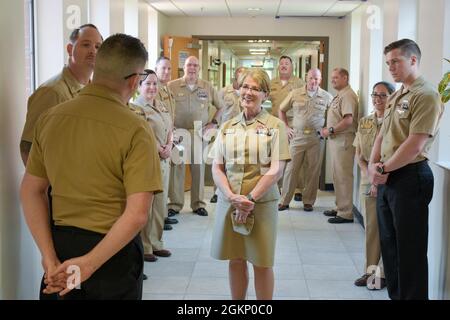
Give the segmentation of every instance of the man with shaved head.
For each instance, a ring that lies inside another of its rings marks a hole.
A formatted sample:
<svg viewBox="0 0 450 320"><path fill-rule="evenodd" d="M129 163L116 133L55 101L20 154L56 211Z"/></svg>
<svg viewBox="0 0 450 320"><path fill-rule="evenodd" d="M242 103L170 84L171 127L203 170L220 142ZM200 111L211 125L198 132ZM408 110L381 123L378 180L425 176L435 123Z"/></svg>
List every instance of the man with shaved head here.
<svg viewBox="0 0 450 320"><path fill-rule="evenodd" d="M184 66L184 73L183 77L172 81L168 83L169 90L172 92L175 100L175 109L174 126L178 129L182 128L189 131L190 139L183 140L185 147L190 149L190 157L185 160L189 162L192 176L191 193L191 207L193 212L201 216L207 216L206 205L204 201L204 180L205 164L202 156L204 147L199 136L202 135L202 128L206 130L216 127L219 122L221 115L221 107L216 90L210 83L199 78L200 67L198 57L191 56L186 59ZM174 191L171 195L169 205L168 213L169 217L178 213L182 210L184 203L184 192L185 170L184 163L173 165L173 176L175 180L173 183ZM213 105L217 110L213 117L212 121L208 122L210 105ZM193 142L201 141L197 143Z"/></svg>
<svg viewBox="0 0 450 320"><path fill-rule="evenodd" d="M291 91L286 98L280 105L279 118L285 122L290 140L290 152L292 159L287 165L283 181L282 194L279 206L280 211L287 209L292 198L301 172L305 172L305 187L303 194L304 211L313 211L313 206L317 196L317 192L319 185L319 174L321 162L321 141L318 133L324 125L325 119L325 112L333 97L326 91L320 88L320 84L322 79L320 70L315 68L310 70L307 75L307 85ZM288 121L287 112L292 109L293 117L292 126Z"/></svg>
<svg viewBox="0 0 450 320"><path fill-rule="evenodd" d="M325 211L324 215L329 216L328 223L353 223L353 173L355 150L353 143L359 119L358 116L358 97L349 84L349 74L347 70L342 68L335 68L332 73L332 85L338 92L334 98L327 113L326 127L322 129L321 133L323 137L328 138L331 155L333 175L333 181L336 197L335 201L336 205L335 209Z"/></svg>

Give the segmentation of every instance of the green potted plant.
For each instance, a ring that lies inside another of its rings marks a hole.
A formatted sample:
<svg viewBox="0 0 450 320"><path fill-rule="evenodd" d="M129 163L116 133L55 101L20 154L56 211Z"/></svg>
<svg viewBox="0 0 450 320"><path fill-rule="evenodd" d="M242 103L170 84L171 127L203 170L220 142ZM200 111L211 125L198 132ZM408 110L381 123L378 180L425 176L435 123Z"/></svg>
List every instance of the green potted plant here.
<svg viewBox="0 0 450 320"><path fill-rule="evenodd" d="M441 96L441 100L443 104L447 103L450 99L450 86L449 88L450 80L450 71L447 71L444 75L438 86L438 90ZM445 58L443 59L450 63L450 60Z"/></svg>

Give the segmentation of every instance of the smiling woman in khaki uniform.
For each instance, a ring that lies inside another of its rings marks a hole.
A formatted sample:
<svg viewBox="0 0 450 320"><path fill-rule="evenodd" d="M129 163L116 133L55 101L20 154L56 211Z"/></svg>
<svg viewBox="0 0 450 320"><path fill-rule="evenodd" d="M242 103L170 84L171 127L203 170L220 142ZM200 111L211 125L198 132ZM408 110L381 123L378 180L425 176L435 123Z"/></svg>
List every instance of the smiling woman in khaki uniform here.
<svg viewBox="0 0 450 320"><path fill-rule="evenodd" d="M270 115L262 108L262 104L269 94L269 77L263 69L249 69L240 80L240 99L244 111L234 118L224 123L218 135L211 153L214 160L212 169L214 180L219 190L218 203L216 209L216 217L212 243L212 257L222 260L230 260L229 265L230 284L232 299L245 299L248 285L248 277L247 260L253 264L255 277L256 299L272 299L274 284L273 268L277 225L277 204L280 197L276 183L282 175L286 160L290 159L286 130L282 121Z"/></svg>
<svg viewBox="0 0 450 320"><path fill-rule="evenodd" d="M155 134L160 162L161 173L163 184L163 192L155 195L153 203L149 211L149 217L145 226L141 232L141 238L143 242L145 261L153 262L157 260L157 256L164 257L169 257L172 253L164 248L162 237L163 236L164 222L167 210L167 201L169 178L169 159L172 148L172 117L169 111L160 100L155 99L158 93L158 80L156 74L153 70L145 69L148 76L145 80L140 82L139 90L140 94L130 107L134 112L145 119L149 124Z"/></svg>
<svg viewBox="0 0 450 320"><path fill-rule="evenodd" d="M376 199L377 191L376 187L369 182L368 173L368 164L376 136L380 129L382 122L388 96L393 93L395 89L393 85L387 82L378 82L373 87L372 95L372 100L375 112L363 118L359 121L358 130L353 144L356 149L356 158L361 170L360 193L362 210L364 218L365 240L365 274L354 282L356 286L367 286L368 289L381 289L385 287L385 280L381 255L379 232L376 209ZM376 279L370 278L375 271Z"/></svg>

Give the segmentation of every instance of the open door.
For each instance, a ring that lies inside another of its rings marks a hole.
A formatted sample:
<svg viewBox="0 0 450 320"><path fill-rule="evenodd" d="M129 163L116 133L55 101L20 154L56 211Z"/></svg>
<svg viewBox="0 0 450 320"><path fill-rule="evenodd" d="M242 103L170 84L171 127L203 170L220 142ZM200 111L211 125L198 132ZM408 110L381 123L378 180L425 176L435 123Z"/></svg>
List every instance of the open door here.
<svg viewBox="0 0 450 320"><path fill-rule="evenodd" d="M189 37L182 37L167 35L163 36L163 47L164 55L170 59L172 63L172 80L179 78L183 76L183 69L184 63L187 57L192 56L199 58L199 49L200 47L198 39Z"/></svg>

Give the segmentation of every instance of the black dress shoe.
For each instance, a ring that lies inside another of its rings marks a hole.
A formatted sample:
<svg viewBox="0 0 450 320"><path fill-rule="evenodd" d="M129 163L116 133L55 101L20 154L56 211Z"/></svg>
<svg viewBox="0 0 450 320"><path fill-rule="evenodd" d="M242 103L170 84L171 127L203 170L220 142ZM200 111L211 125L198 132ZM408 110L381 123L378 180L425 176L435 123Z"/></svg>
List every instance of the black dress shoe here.
<svg viewBox="0 0 450 320"><path fill-rule="evenodd" d="M354 285L360 287L368 286L367 285L367 281L370 276L370 274L365 274L362 276L356 280L355 279Z"/></svg>
<svg viewBox="0 0 450 320"><path fill-rule="evenodd" d="M334 224L349 223L353 223L354 220L352 219L346 219L339 216L338 216L328 219L328 222Z"/></svg>
<svg viewBox="0 0 450 320"><path fill-rule="evenodd" d="M143 280L147 280L148 278L149 277L145 274L143 274Z"/></svg>
<svg viewBox="0 0 450 320"><path fill-rule="evenodd" d="M310 204L304 204L304 206L303 210L307 212L309 212L313 211L313 206Z"/></svg>
<svg viewBox="0 0 450 320"><path fill-rule="evenodd" d="M295 201L302 201L302 194L300 193L295 193L294 198Z"/></svg>
<svg viewBox="0 0 450 320"><path fill-rule="evenodd" d="M326 216L333 217L335 217L337 215L337 211L333 210L327 210L322 213Z"/></svg>
<svg viewBox="0 0 450 320"><path fill-rule="evenodd" d="M169 250L163 249L161 250L153 250L153 254L160 257L169 257L171 256L171 252Z"/></svg>
<svg viewBox="0 0 450 320"><path fill-rule="evenodd" d="M170 217L166 218L165 217L164 223L167 224L177 224L178 222L178 220L174 218L168 218Z"/></svg>
<svg viewBox="0 0 450 320"><path fill-rule="evenodd" d="M173 209L168 209L168 217L171 217L177 214L179 214L179 211L177 211Z"/></svg>
<svg viewBox="0 0 450 320"><path fill-rule="evenodd" d="M206 209L204 208L199 208L193 211L193 212L200 216L208 216L208 213Z"/></svg>
<svg viewBox="0 0 450 320"><path fill-rule="evenodd" d="M166 224L165 222L163 230L168 231L173 229L173 228L170 224Z"/></svg>
<svg viewBox="0 0 450 320"><path fill-rule="evenodd" d="M215 193L210 200L210 203L217 203L217 201L218 197Z"/></svg>
<svg viewBox="0 0 450 320"><path fill-rule="evenodd" d="M144 261L150 262L154 262L157 261L158 258L153 254L144 254Z"/></svg>
<svg viewBox="0 0 450 320"><path fill-rule="evenodd" d="M279 204L278 207L278 211L283 211L289 209L289 205L285 205Z"/></svg>

